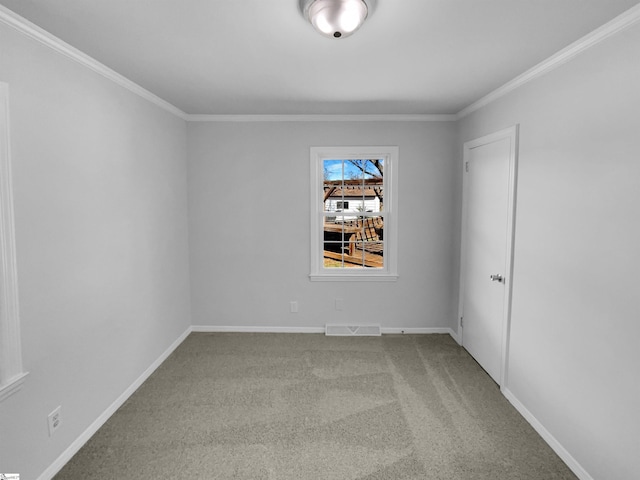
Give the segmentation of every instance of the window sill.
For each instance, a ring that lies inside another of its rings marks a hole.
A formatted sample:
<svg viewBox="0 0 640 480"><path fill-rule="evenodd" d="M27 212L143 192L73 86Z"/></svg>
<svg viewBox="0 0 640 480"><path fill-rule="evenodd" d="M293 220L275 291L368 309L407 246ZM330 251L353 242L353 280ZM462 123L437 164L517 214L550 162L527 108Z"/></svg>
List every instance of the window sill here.
<svg viewBox="0 0 640 480"><path fill-rule="evenodd" d="M12 379L4 385L0 386L0 402L4 401L8 397L20 390L28 373L29 372L25 372L18 375Z"/></svg>
<svg viewBox="0 0 640 480"><path fill-rule="evenodd" d="M311 281L338 281L336 282L346 281L380 282L395 282L400 277L396 274L370 274L366 275L360 274L310 274L309 277Z"/></svg>

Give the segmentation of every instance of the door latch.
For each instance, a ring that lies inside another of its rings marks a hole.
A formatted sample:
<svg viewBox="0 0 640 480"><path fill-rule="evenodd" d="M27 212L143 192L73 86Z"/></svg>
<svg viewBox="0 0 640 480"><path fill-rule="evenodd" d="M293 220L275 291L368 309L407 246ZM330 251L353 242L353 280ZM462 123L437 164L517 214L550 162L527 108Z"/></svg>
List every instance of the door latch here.
<svg viewBox="0 0 640 480"><path fill-rule="evenodd" d="M492 281L497 281L500 283L505 283L505 280L503 276L499 274L493 274L489 276Z"/></svg>

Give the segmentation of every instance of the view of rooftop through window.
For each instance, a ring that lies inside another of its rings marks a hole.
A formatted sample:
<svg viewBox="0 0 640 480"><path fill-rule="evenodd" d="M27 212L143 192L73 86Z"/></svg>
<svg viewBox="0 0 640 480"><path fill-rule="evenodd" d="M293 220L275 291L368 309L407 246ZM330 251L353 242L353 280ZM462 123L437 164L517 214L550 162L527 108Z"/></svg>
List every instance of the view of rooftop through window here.
<svg viewBox="0 0 640 480"><path fill-rule="evenodd" d="M384 159L328 159L323 161L323 174L324 206L323 219L324 241L324 268L384 268Z"/></svg>

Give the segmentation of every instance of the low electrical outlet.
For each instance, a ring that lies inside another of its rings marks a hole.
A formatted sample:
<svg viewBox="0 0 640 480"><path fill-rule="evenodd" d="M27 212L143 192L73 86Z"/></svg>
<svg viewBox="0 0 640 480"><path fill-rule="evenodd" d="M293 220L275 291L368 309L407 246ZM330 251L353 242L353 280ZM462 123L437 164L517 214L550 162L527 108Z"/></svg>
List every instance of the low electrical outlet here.
<svg viewBox="0 0 640 480"><path fill-rule="evenodd" d="M342 311L344 307L344 300L340 298L336 298L335 301L335 310L338 311Z"/></svg>
<svg viewBox="0 0 640 480"><path fill-rule="evenodd" d="M298 302L296 301L291 301L290 304L290 312L293 313L298 313Z"/></svg>
<svg viewBox="0 0 640 480"><path fill-rule="evenodd" d="M52 436L55 432L61 425L62 423L61 410L61 406L58 406L55 410L51 412L48 416L49 436Z"/></svg>

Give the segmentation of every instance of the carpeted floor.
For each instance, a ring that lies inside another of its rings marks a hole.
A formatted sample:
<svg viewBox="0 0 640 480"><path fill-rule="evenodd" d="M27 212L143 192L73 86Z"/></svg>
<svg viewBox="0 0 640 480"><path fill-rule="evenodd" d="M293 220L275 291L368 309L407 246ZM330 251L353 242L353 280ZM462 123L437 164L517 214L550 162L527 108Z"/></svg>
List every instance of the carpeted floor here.
<svg viewBox="0 0 640 480"><path fill-rule="evenodd" d="M62 469L55 480L249 479L254 480L306 479L367 480L435 479L450 480L577 479L574 475L500 393L498 387L463 349L447 335L390 335L379 337L326 337L320 334L198 334L192 334Z"/></svg>

